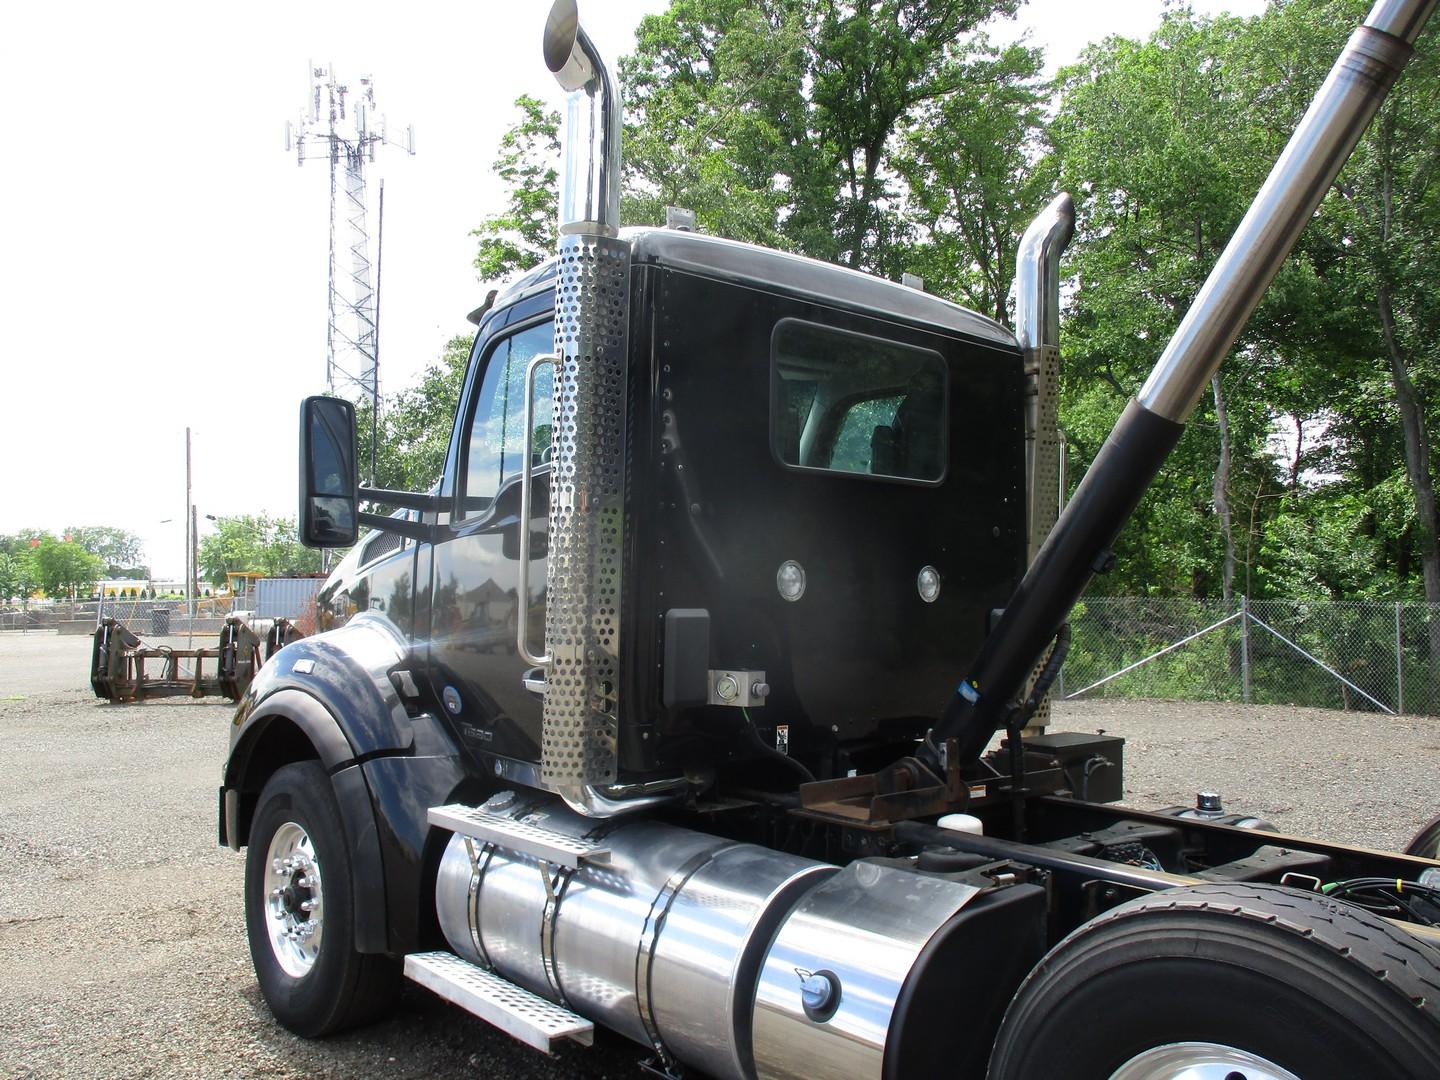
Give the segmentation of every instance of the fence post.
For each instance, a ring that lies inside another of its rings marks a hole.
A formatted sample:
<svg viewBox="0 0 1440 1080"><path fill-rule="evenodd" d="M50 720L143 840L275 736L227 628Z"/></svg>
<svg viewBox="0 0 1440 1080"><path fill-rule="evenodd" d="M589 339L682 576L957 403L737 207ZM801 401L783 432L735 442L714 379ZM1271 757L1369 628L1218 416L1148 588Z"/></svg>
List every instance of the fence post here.
<svg viewBox="0 0 1440 1080"><path fill-rule="evenodd" d="M1395 637L1396 659L1397 697L1397 714L1405 715L1404 704L1403 648L1402 635L1402 603L1398 601L1394 604L1395 612Z"/></svg>
<svg viewBox="0 0 1440 1080"><path fill-rule="evenodd" d="M1242 701L1248 705L1251 701L1251 676L1250 663L1249 616L1248 594L1242 594L1240 627L1241 641L1241 657Z"/></svg>

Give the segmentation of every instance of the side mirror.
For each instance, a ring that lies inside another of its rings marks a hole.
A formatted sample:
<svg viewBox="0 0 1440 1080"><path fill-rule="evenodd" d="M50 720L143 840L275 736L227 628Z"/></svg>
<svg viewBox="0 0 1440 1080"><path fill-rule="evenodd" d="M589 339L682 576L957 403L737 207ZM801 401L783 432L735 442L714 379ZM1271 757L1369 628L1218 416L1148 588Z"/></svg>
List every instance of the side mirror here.
<svg viewBox="0 0 1440 1080"><path fill-rule="evenodd" d="M345 547L354 544L358 535L358 482L356 460L355 413L352 403L339 398L313 395L302 402L300 433L299 512L299 536L306 546L317 548Z"/></svg>

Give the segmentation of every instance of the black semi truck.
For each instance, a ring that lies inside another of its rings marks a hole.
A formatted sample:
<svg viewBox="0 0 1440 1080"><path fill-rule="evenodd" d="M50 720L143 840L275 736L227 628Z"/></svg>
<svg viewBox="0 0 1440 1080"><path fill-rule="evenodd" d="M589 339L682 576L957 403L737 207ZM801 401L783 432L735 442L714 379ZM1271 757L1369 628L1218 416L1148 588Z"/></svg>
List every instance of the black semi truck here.
<svg viewBox="0 0 1440 1080"><path fill-rule="evenodd" d="M1053 415L1061 252L1073 227L1073 205L1060 195L1026 232L1018 270L1018 332L919 290L822 263L671 227L619 230L620 99L570 0L556 0L546 28L545 61L569 93L558 254L474 313L478 331L441 481L427 493L359 487L352 406L337 398L308 398L301 413L300 511L308 544L355 547L322 593L322 633L286 646L256 675L235 716L219 802L221 843L247 849L244 900L250 946L262 994L284 1026L317 1037L380 1015L406 976L542 1051L606 1027L633 1039L652 1073L723 1078L1085 1080L1431 1080L1440 1075L1440 877L1433 837L1407 855L1284 836L1212 806L1147 813L1121 807L1122 740L1047 730L1043 701L1069 645L1065 619L1179 434L1188 413L1408 57L1435 0L1381 0L1354 35L1163 357L1056 522Z"/></svg>

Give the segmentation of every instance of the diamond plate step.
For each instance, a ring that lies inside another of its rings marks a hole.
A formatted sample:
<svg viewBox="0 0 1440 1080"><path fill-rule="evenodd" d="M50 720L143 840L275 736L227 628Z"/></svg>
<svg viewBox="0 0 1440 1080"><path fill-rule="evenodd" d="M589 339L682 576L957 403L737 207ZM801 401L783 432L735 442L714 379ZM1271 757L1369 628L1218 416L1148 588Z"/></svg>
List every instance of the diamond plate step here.
<svg viewBox="0 0 1440 1080"><path fill-rule="evenodd" d="M586 1046L592 1045L594 1033L593 1023L449 952L437 951L406 955L403 972L409 978L516 1039L548 1054L553 1054L559 1040L570 1039Z"/></svg>
<svg viewBox="0 0 1440 1080"><path fill-rule="evenodd" d="M572 837L539 825L522 822L477 808L452 804L429 808L427 815L428 823L486 842L492 842L504 847L562 867L577 869L584 863L607 864L610 858L610 850L603 842Z"/></svg>

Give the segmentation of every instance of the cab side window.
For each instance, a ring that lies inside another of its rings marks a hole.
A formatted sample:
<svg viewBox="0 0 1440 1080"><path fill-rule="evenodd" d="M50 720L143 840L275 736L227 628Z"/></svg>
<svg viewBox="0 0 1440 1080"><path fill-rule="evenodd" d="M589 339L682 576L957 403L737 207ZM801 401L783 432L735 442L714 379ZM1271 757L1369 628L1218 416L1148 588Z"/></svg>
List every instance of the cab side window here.
<svg viewBox="0 0 1440 1080"><path fill-rule="evenodd" d="M547 363L537 371L535 382L534 431L528 441L524 427L524 388L526 367L534 357L553 351L553 323L546 321L497 340L487 351L480 388L473 396L469 421L461 456L461 484L456 519L474 517L486 511L503 485L520 474L527 443L534 465L549 461L552 425L553 367Z"/></svg>
<svg viewBox="0 0 1440 1080"><path fill-rule="evenodd" d="M949 426L947 368L941 354L927 348L788 318L779 322L772 338L772 444L779 462L790 468L937 484L945 477Z"/></svg>

